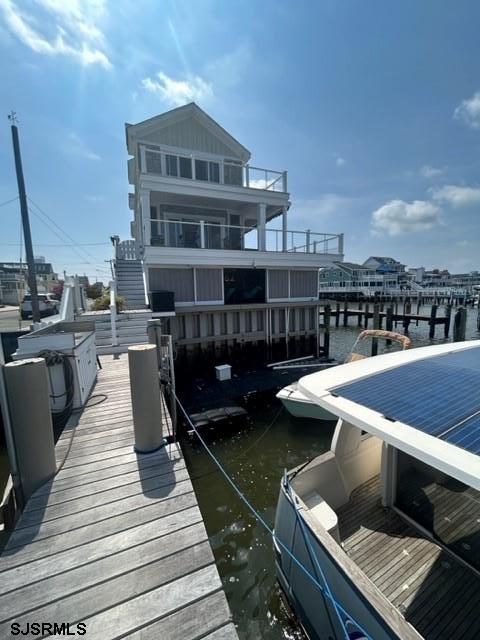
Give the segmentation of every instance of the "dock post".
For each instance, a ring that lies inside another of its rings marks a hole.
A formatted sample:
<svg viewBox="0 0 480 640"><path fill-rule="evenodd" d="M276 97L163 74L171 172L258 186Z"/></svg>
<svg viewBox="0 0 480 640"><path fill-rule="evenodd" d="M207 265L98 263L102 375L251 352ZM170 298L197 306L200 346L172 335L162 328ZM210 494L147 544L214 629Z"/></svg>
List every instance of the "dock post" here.
<svg viewBox="0 0 480 640"><path fill-rule="evenodd" d="M393 306L391 305L387 308L386 315L386 330L388 331L392 331L393 329ZM391 345L392 340L388 339L387 338L386 343L387 345Z"/></svg>
<svg viewBox="0 0 480 640"><path fill-rule="evenodd" d="M477 331L480 331L480 302L478 306L477 317Z"/></svg>
<svg viewBox="0 0 480 640"><path fill-rule="evenodd" d="M339 327L340 315L340 304L338 301L336 304L336 310L335 323L335 327L337 328Z"/></svg>
<svg viewBox="0 0 480 640"><path fill-rule="evenodd" d="M50 408L50 390L45 359L41 358L30 358L9 363L4 366L5 383L12 428L12 432L17 458L17 464L24 503L43 484L54 476L56 471L56 465L53 430Z"/></svg>
<svg viewBox="0 0 480 640"><path fill-rule="evenodd" d="M147 321L147 329L148 343L156 346L158 368L159 370L161 366L161 362L160 343L159 336L161 333L161 319L151 319Z"/></svg>
<svg viewBox="0 0 480 640"><path fill-rule="evenodd" d="M134 448L137 453L148 453L159 449L163 443L161 400L157 363L157 351L155 345L151 344L129 346L128 351L129 368L135 443Z"/></svg>
<svg viewBox="0 0 480 640"><path fill-rule="evenodd" d="M373 312L373 329L380 329L380 305L375 302ZM378 351L378 339L373 337L372 342L371 356L377 355Z"/></svg>
<svg viewBox="0 0 480 640"><path fill-rule="evenodd" d="M329 358L330 334L330 324L331 308L328 303L324 308L324 343L323 345L324 357Z"/></svg>
<svg viewBox="0 0 480 640"><path fill-rule="evenodd" d="M429 332L429 338L432 339L434 338L435 332L436 317L437 311L437 305L433 304L431 308L431 312L429 324L430 325Z"/></svg>
<svg viewBox="0 0 480 640"><path fill-rule="evenodd" d="M409 326L410 324L411 319L412 318L406 317L411 315L411 304L410 299L408 296L405 300L404 305L404 310L403 326L406 332L408 333Z"/></svg>
<svg viewBox="0 0 480 640"><path fill-rule="evenodd" d="M367 327L368 329L368 324L369 308L369 304L368 301L365 305L364 325L365 330Z"/></svg>
<svg viewBox="0 0 480 640"><path fill-rule="evenodd" d="M344 302L343 317L343 326L347 326L348 324L348 301L346 298Z"/></svg>
<svg viewBox="0 0 480 640"><path fill-rule="evenodd" d="M395 328L397 328L398 320L397 321L398 311L398 302L396 298L395 301L395 306L394 310L395 318Z"/></svg>
<svg viewBox="0 0 480 640"><path fill-rule="evenodd" d="M417 299L416 314L418 317L420 314L421 300L420 295L419 295ZM419 321L417 317L416 324L417 327L419 325Z"/></svg>
<svg viewBox="0 0 480 640"><path fill-rule="evenodd" d="M453 337L453 341L457 342L465 340L466 331L467 311L465 307L460 307L457 311L454 318Z"/></svg>
<svg viewBox="0 0 480 640"><path fill-rule="evenodd" d="M447 338L449 334L451 319L452 308L450 303L447 303L445 314L444 335L445 338Z"/></svg>
<svg viewBox="0 0 480 640"><path fill-rule="evenodd" d="M357 324L360 328L362 325L362 312L363 304L364 303L360 302L358 304L358 309L359 311L357 315Z"/></svg>

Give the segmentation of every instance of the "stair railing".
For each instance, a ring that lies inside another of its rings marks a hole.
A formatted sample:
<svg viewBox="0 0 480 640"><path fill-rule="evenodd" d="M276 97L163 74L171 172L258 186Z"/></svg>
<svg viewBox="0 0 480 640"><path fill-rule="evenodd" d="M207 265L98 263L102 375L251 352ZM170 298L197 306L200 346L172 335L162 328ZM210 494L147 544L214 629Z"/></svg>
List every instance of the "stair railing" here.
<svg viewBox="0 0 480 640"><path fill-rule="evenodd" d="M110 316L111 326L112 346L118 346L118 340L116 323L117 309L116 300L117 294L116 296L117 290L116 281L112 280L109 284L110 288Z"/></svg>

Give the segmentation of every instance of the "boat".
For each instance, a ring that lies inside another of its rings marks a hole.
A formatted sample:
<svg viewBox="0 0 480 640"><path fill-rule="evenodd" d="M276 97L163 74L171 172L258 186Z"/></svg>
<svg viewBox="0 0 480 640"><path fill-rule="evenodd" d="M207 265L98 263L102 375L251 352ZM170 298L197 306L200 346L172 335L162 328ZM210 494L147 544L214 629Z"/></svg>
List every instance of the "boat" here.
<svg viewBox="0 0 480 640"><path fill-rule="evenodd" d="M281 481L273 538L278 581L310 640L368 638L376 640L462 640L480 638L480 341L429 346L360 360L300 378L298 388L310 401L338 418L329 451L285 473Z"/></svg>
<svg viewBox="0 0 480 640"><path fill-rule="evenodd" d="M319 420L330 421L335 420L335 415L319 406L310 400L304 395L299 387L297 381L286 386L279 391L276 396L283 404L289 413L295 417L308 418ZM369 329L361 332L358 336L350 353L346 358L345 363L356 361L366 358L364 354L356 352L355 349L359 343L368 339L375 340L381 339L393 341L400 344L403 350L407 349L411 347L411 341L409 337L398 333L384 330Z"/></svg>

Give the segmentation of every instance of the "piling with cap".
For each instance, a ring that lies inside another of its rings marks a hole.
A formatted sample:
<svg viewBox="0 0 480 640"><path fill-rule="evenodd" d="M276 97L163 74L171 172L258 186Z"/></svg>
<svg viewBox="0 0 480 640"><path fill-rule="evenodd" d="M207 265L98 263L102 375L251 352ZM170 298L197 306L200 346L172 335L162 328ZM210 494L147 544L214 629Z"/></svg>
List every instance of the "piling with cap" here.
<svg viewBox="0 0 480 640"><path fill-rule="evenodd" d="M163 444L161 398L158 371L156 346L151 344L129 346L128 354L133 420L134 424L135 450L139 453L148 453L159 449Z"/></svg>
<svg viewBox="0 0 480 640"><path fill-rule="evenodd" d="M23 496L25 502L37 489L55 475L56 469L53 429L50 408L50 391L46 363L43 358L29 358L8 363L4 368L4 375L14 443L16 453L18 469Z"/></svg>

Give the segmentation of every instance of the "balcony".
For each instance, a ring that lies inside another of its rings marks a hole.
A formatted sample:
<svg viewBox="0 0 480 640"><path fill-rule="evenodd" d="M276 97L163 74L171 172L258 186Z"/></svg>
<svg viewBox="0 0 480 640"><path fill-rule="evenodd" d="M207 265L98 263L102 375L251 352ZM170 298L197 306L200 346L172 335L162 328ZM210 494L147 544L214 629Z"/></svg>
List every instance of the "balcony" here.
<svg viewBox="0 0 480 640"><path fill-rule="evenodd" d="M140 170L142 174L167 178L204 183L211 185L222 185L287 194L287 172L261 168L235 161L192 154L182 154L163 151L150 145L140 145ZM129 164L129 182L134 185L133 164Z"/></svg>
<svg viewBox="0 0 480 640"><path fill-rule="evenodd" d="M316 233L309 230L300 231L266 228L254 226L249 227L223 224L218 222L170 220L150 219L150 246L170 248L189 249L208 249L212 250L281 252L286 253L331 254L343 254L343 234L336 234Z"/></svg>

